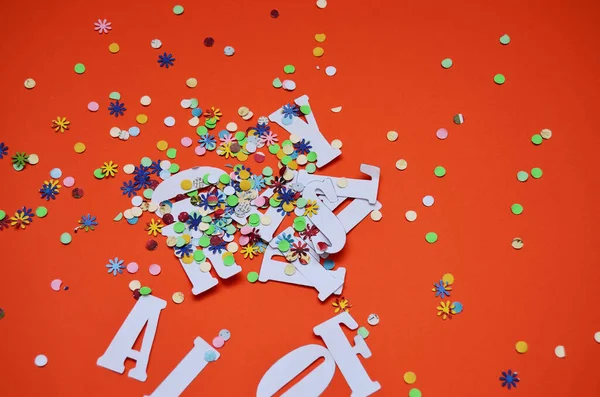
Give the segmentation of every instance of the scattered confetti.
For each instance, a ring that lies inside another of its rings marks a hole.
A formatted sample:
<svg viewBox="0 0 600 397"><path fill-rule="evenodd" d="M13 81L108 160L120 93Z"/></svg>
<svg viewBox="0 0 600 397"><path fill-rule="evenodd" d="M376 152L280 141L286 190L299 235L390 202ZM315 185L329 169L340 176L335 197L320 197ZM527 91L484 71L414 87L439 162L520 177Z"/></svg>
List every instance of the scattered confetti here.
<svg viewBox="0 0 600 397"><path fill-rule="evenodd" d="M518 353L522 354L526 353L528 349L528 345L527 343L523 341L520 341L516 343L515 348Z"/></svg>
<svg viewBox="0 0 600 397"><path fill-rule="evenodd" d="M369 325L374 326L378 325L380 321L379 316L376 314L370 314L368 317L367 321Z"/></svg>
<svg viewBox="0 0 600 397"><path fill-rule="evenodd" d="M448 68L452 67L453 63L452 59L448 58L446 58L441 61L442 68L443 67L445 69L450 69Z"/></svg>
<svg viewBox="0 0 600 397"><path fill-rule="evenodd" d="M560 345L558 347L557 345L554 351L555 355L559 358L563 358L566 357L566 351L564 346Z"/></svg>
<svg viewBox="0 0 600 397"><path fill-rule="evenodd" d="M511 387L517 387L517 383L521 380L517 377L517 372L513 372L510 368L508 371L502 371L502 377L501 375L499 379L502 383L501 384L502 387L507 387L510 391Z"/></svg>
<svg viewBox="0 0 600 397"><path fill-rule="evenodd" d="M34 362L37 367L42 367L46 366L48 362L48 358L44 355L42 354L35 356Z"/></svg>
<svg viewBox="0 0 600 397"><path fill-rule="evenodd" d="M404 382L409 385L411 385L415 383L416 381L416 374L413 372L409 372L411 371L407 372L403 375Z"/></svg>
<svg viewBox="0 0 600 397"><path fill-rule="evenodd" d="M510 38L508 34L503 34L499 39L500 43L504 45L508 45L510 42Z"/></svg>
<svg viewBox="0 0 600 397"><path fill-rule="evenodd" d="M180 304L184 301L184 294L181 292L175 292L172 296L173 303Z"/></svg>
<svg viewBox="0 0 600 397"><path fill-rule="evenodd" d="M410 222L414 222L417 218L417 214L416 211L412 210L410 210L406 212L405 215L406 220Z"/></svg>
<svg viewBox="0 0 600 397"><path fill-rule="evenodd" d="M332 304L335 308L334 312L336 313L343 312L349 312L349 310L352 306L350 305L349 301L342 296L343 297L337 298L336 298L334 302Z"/></svg>

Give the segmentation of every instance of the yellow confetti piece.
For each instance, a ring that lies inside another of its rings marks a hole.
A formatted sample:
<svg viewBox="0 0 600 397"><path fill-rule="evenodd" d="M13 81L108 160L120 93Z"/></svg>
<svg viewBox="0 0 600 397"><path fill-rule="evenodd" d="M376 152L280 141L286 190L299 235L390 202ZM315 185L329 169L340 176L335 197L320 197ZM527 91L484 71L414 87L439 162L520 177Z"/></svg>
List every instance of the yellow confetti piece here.
<svg viewBox="0 0 600 397"><path fill-rule="evenodd" d="M156 143L158 144L156 145L157 149L161 151L165 151L168 147L168 143L166 141L162 140Z"/></svg>
<svg viewBox="0 0 600 397"><path fill-rule="evenodd" d="M320 33L315 35L315 40L320 43L324 42L326 39L326 35L324 33Z"/></svg>
<svg viewBox="0 0 600 397"><path fill-rule="evenodd" d="M313 55L316 57L321 57L324 53L324 49L321 47L315 47L313 50Z"/></svg>
<svg viewBox="0 0 600 397"><path fill-rule="evenodd" d="M140 124L145 124L148 120L148 116L145 114L138 114L136 117L136 121Z"/></svg>
<svg viewBox="0 0 600 397"><path fill-rule="evenodd" d="M77 142L74 146L74 148L75 152L79 154L83 153L86 149L86 145L85 144L81 142Z"/></svg>

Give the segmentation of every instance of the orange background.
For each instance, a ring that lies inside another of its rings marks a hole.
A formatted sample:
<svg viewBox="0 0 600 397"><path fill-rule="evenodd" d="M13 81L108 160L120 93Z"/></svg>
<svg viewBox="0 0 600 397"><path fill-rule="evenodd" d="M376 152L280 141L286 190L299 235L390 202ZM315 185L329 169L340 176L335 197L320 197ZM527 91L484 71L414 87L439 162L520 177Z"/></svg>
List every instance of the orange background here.
<svg viewBox="0 0 600 397"><path fill-rule="evenodd" d="M383 385L377 396L406 396L410 387L402 381L403 372L414 371L423 396L590 396L600 394L600 346L592 338L600 328L597 306L599 281L597 153L600 141L597 125L600 56L597 50L599 8L593 1L330 1L327 9L318 9L313 1L245 1L183 2L185 14L174 16L171 1L76 2L72 1L2 1L2 138L11 150L39 154L40 163L15 173L8 158L0 159L1 206L10 216L18 207L46 205L50 215L34 221L26 230L4 230L0 235L3 270L0 285L0 305L7 313L0 323L0 396L148 396L192 347L196 335L210 342L223 327L232 332L219 361L207 367L185 392L185 396L251 396L267 369L287 352L308 343L321 343L311 328L333 316L332 299L321 305L316 290L272 282L251 284L244 279L248 271L259 271L260 259L242 263L244 273L195 298L188 279L162 238L156 252L145 251L147 213L135 227L111 219L131 205L118 188L128 178L121 170L113 180L96 180L91 173L109 159L120 165L139 162L141 157L166 158L154 145L162 138L178 149L177 163L182 167L229 164L213 152L200 158L179 144L180 137L196 135L188 125L189 111L180 107L180 99L198 97L201 107L219 106L225 114L221 127L229 120L248 127L237 115L238 106L249 106L257 119L305 93L326 138L343 140L343 155L318 173L359 178L361 162L381 166L380 200L384 218L377 224L368 218L349 234L346 248L333 259L348 270L344 294L352 303L351 315L372 332L367 341L374 355L363 362L371 377ZM95 365L134 304L127 283L136 278L169 303L162 313L144 384ZM432 284L448 271L456 277L451 299L463 302L465 312L446 322L437 317ZM54 166L73 176L86 195L77 201L64 186L57 200L47 203L36 193ZM100 224L95 232L78 232L69 246L60 245L59 234L73 229L81 215L97 215ZM140 135L125 142L108 136L111 126L132 127L140 111L150 116ZM104 265L114 256L141 264L139 274L107 275ZM296 66L294 93L272 88L271 82L289 62ZM110 91L119 91L128 111L115 120L106 110ZM503 390L497 377L510 367L522 377L517 390ZM324 396L348 396L350 391L338 370ZM515 173L538 166L545 172L541 179L518 183ZM64 135L49 128L56 116L66 116L73 124ZM327 33L322 59L312 57L315 33ZM536 148L529 139L543 128L553 129L553 137ZM175 66L166 70L156 63L158 52L174 53ZM93 29L98 18L111 20L113 31L99 36ZM54 293L48 283L58 277L71 289ZM32 359L41 352L50 358L46 368L36 368ZM529 342L529 352L520 356L513 347L519 339ZM169 299L176 290L185 292L186 302L177 306ZM369 313L378 313L382 322L374 328L365 324ZM441 180L432 175L435 165L444 165L449 173ZM424 240L425 232L437 231L440 240L431 246ZM428 193L437 199L433 208L422 207L421 198ZM509 210L513 202L524 204L524 214L515 217ZM553 352L556 345L566 346L567 358L558 360ZM434 136L439 127L448 128L450 137L442 142ZM151 262L163 265L159 277L148 275ZM34 90L25 90L22 82L30 76L38 82ZM141 95L151 95L153 102L147 109L138 104ZM517 235L526 245L518 252L509 245ZM501 87L493 83L495 73L503 73L508 81ZM409 208L420 215L413 224L403 218ZM196 77L200 83L194 90L184 86L187 77ZM400 138L393 143L386 140L387 130L398 130ZM83 76L72 72L77 61L88 66ZM169 130L161 120L171 114L178 122ZM82 156L72 150L78 140L88 145ZM399 157L409 162L403 173L393 167ZM327 78L323 68L335 64L339 74ZM449 71L439 66L445 56L455 60ZM102 110L92 114L85 106L94 99ZM498 38L507 32L512 40L509 46L499 45ZM454 126L452 116L462 111L465 124ZM226 44L236 48L233 58L222 55ZM118 55L107 52L112 41L121 45ZM216 39L211 49L201 43L207 35ZM149 47L155 37L164 43L159 51ZM281 11L278 20L268 16L272 7ZM334 106L344 106L338 115L329 110Z"/></svg>

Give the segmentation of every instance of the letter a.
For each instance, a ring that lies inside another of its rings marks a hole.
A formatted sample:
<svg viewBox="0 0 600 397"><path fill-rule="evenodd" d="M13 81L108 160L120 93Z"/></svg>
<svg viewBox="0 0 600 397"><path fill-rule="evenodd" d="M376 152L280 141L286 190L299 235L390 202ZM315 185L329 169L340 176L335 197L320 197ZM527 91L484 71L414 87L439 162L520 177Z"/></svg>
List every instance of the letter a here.
<svg viewBox="0 0 600 397"><path fill-rule="evenodd" d="M146 370L161 310L166 307L166 301L151 295L141 296L127 317L104 354L97 361L97 365L122 374L125 368L124 364L127 357L136 360L136 366L128 372L128 376L140 381L145 381L147 378ZM133 350L133 345L147 322L146 330L144 334L140 351Z"/></svg>

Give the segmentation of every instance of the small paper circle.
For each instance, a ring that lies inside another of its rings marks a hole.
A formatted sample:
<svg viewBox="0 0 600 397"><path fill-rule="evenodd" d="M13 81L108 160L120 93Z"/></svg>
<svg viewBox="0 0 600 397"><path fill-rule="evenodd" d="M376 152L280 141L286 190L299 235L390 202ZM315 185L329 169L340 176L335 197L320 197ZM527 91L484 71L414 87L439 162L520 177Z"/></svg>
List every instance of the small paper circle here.
<svg viewBox="0 0 600 397"><path fill-rule="evenodd" d="M156 276L160 274L161 273L161 269L160 265L156 264L152 264L149 268L149 273L154 276Z"/></svg>

